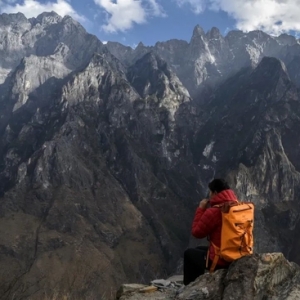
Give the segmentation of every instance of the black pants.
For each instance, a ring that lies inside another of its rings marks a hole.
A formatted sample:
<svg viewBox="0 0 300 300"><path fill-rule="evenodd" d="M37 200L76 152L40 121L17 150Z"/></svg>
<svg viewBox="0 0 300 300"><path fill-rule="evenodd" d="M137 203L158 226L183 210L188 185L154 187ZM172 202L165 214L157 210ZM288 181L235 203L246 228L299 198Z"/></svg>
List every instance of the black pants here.
<svg viewBox="0 0 300 300"><path fill-rule="evenodd" d="M202 246L200 247L187 249L184 253L184 285L187 285L192 282L201 275L205 274L206 264L206 259L208 248L209 247Z"/></svg>
<svg viewBox="0 0 300 300"><path fill-rule="evenodd" d="M200 247L187 249L184 253L184 285L187 285L192 282L197 278L205 273L206 265L206 260L208 248L209 247L201 246ZM217 265L215 269L215 270L224 268L225 269L229 267L225 267ZM211 260L208 265L209 268L211 264Z"/></svg>

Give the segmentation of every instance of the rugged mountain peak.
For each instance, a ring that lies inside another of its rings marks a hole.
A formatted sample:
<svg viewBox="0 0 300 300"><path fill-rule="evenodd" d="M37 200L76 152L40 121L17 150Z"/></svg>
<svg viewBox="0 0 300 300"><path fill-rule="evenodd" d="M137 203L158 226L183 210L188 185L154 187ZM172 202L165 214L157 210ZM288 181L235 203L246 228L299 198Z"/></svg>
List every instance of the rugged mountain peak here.
<svg viewBox="0 0 300 300"><path fill-rule="evenodd" d="M126 46L118 42L110 41L109 40L106 44L106 48L108 48L110 52L115 51L131 51L129 50L133 51L133 50L130 46Z"/></svg>
<svg viewBox="0 0 300 300"><path fill-rule="evenodd" d="M1 26L5 26L9 25L13 23L16 24L16 23L19 24L28 23L28 21L24 14L23 14L19 12L18 13L12 14L5 14L7 13L0 14L0 24Z"/></svg>
<svg viewBox="0 0 300 300"><path fill-rule="evenodd" d="M104 47L113 55L118 59L126 66L128 66L132 64L133 54L134 50L130 47L117 42L107 42L107 43Z"/></svg>
<svg viewBox="0 0 300 300"><path fill-rule="evenodd" d="M256 104L256 109L259 110L264 111L269 108L275 103L280 101L284 101L292 99L298 99L296 87L291 81L285 65L281 60L271 57L264 57L255 69L251 72L249 71L244 73L244 75L235 75L236 81L237 82L241 80L240 86L236 83L233 83L236 93L232 105L242 99L238 107L231 107L231 113L237 110L248 110L247 106L250 104L253 108ZM246 123L246 118L241 121ZM246 127L251 125L247 124ZM250 116L249 113L247 118Z"/></svg>
<svg viewBox="0 0 300 300"><path fill-rule="evenodd" d="M85 30L79 23L68 16L62 18L54 12L41 13L37 18L26 19L24 15L20 14L16 14L8 15L4 14L0 16L0 40L5 40L0 50L0 83L4 82L6 76L18 66L23 58L30 55L43 56L49 56L55 54L58 49L62 49L61 45L65 45L64 50L60 52L61 58L65 64L66 68L74 70L78 68L81 68L87 64L91 58L94 52L101 52L103 47L101 43L95 36L88 34ZM15 22L19 22L16 27L11 25Z"/></svg>
<svg viewBox="0 0 300 300"><path fill-rule="evenodd" d="M219 29L215 27L212 27L212 29L208 31L206 35L208 39L219 39L221 36L222 38L222 36Z"/></svg>
<svg viewBox="0 0 300 300"><path fill-rule="evenodd" d="M192 52L196 53L200 51L200 52L203 51L204 48L206 48L207 41L205 33L203 29L198 25L194 28L192 37L190 41L190 48L194 49L193 50Z"/></svg>
<svg viewBox="0 0 300 300"><path fill-rule="evenodd" d="M136 62L136 65L139 66L143 65L143 66L147 65L146 66L151 68L154 69L164 68L166 64L166 62L162 60L159 56L152 51L151 51L147 53L144 56Z"/></svg>
<svg viewBox="0 0 300 300"><path fill-rule="evenodd" d="M247 36L250 38L263 39L261 40L271 38L270 35L269 35L264 32L260 30L252 30L254 31L249 31L251 32L247 33L246 37Z"/></svg>
<svg viewBox="0 0 300 300"><path fill-rule="evenodd" d="M265 51L269 53L272 53L272 50L277 50L278 45L275 39L269 35L264 32L260 30L254 30L256 31L251 31L245 35L245 39L249 41L253 46L255 48L260 49L260 50L263 54Z"/></svg>
<svg viewBox="0 0 300 300"><path fill-rule="evenodd" d="M57 12L51 11L53 12L45 12L39 15L35 18L30 19L32 20L34 24L48 25L52 24L56 24L62 21L63 18L56 13Z"/></svg>
<svg viewBox="0 0 300 300"><path fill-rule="evenodd" d="M85 28L77 21L70 16L68 15L67 15L63 17L61 21L64 26L69 26L69 27L73 26L77 28L77 30L80 30L82 32L87 33Z"/></svg>
<svg viewBox="0 0 300 300"><path fill-rule="evenodd" d="M280 47L274 38L263 32L258 30L247 33L240 31L235 31L229 32L225 39L228 43L231 55L234 62L231 67L237 71L235 66L239 65L239 69L242 67L252 66L253 67L257 66L258 64L264 56L269 56L274 57L278 56L278 54Z"/></svg>
<svg viewBox="0 0 300 300"><path fill-rule="evenodd" d="M282 77L282 75L285 79L290 80L289 77L287 69L284 63L280 60L276 58L272 57L264 57L261 61L257 67L255 71L255 76L258 73L270 78L274 78L274 76Z"/></svg>
<svg viewBox="0 0 300 300"><path fill-rule="evenodd" d="M144 48L146 46L141 42L140 41L135 49L137 49L137 50L141 48Z"/></svg>
<svg viewBox="0 0 300 300"><path fill-rule="evenodd" d="M149 51L151 52L146 53L143 57L138 60L137 61L131 69L131 70L135 70L137 73L141 73L147 77L150 79L154 76L151 75L155 75L161 72L162 72L169 77L174 75L169 68L166 62L155 53L153 51Z"/></svg>
<svg viewBox="0 0 300 300"><path fill-rule="evenodd" d="M193 29L193 34L189 43L177 40L171 40L164 42L157 42L154 47L146 47L140 43L136 49L132 51L129 49L113 46L107 48L112 49L112 53L122 61L126 65L131 65L148 52L153 51L163 58L189 90L190 94L194 97L199 95L203 89L209 89L240 70L242 67L256 67L264 56L282 58L284 62L288 65L299 50L290 48L288 49L274 37L272 37L262 31L257 30L246 33L238 30L230 31L224 38L218 28L214 27L205 34L201 27L198 25ZM292 55L285 55L287 51ZM292 47L299 46L295 43ZM279 39L283 39L282 35ZM292 44L292 40L288 43ZM298 77L293 76L293 79Z"/></svg>
<svg viewBox="0 0 300 300"><path fill-rule="evenodd" d="M138 60L141 58L147 53L152 50L152 47L148 47L146 46L141 42L139 42L139 43L135 49L134 49L132 53L133 53L133 57L131 59L131 64L133 64Z"/></svg>
<svg viewBox="0 0 300 300"><path fill-rule="evenodd" d="M202 37L200 36L205 36L205 32L204 31L200 25L196 25L194 28L192 36L192 40L194 38Z"/></svg>
<svg viewBox="0 0 300 300"><path fill-rule="evenodd" d="M122 94L124 103L119 103L119 105L127 105L130 101L134 101L138 98L137 94L127 81L123 67L119 61L108 51L100 54L95 53L86 67L80 72L76 73L68 83L63 88L64 99L67 99L69 105L77 104L81 102L91 102L98 105L104 101L109 101L109 105L118 107L116 103L120 100L116 95L116 100L114 97L110 98L110 92L112 87L116 87L118 94Z"/></svg>
<svg viewBox="0 0 300 300"><path fill-rule="evenodd" d="M125 69L121 62L107 50L105 50L101 53L94 53L87 67L88 68L101 67L101 68L105 67L105 68L115 72L117 73L124 78L125 78Z"/></svg>
<svg viewBox="0 0 300 300"><path fill-rule="evenodd" d="M241 39L241 38L246 36L246 35L243 31L239 30L233 30L229 31L225 37L225 39L227 39L229 41L233 42L238 40Z"/></svg>
<svg viewBox="0 0 300 300"><path fill-rule="evenodd" d="M275 39L280 43L280 44L285 45L291 46L297 44L297 41L295 37L287 34L285 33L283 34L282 34Z"/></svg>
<svg viewBox="0 0 300 300"><path fill-rule="evenodd" d="M208 46L208 41L204 32L202 28L199 25L195 27L189 46L188 50L189 52L189 58L195 60L199 59L199 57L204 55L205 57L210 52ZM200 61L203 61L202 57Z"/></svg>
<svg viewBox="0 0 300 300"><path fill-rule="evenodd" d="M166 62L153 52L149 52L136 62L128 71L128 79L142 97L147 98L148 96L155 97L159 100L159 105L165 107L168 111L172 120L174 120L174 116L181 103L189 100L189 94L175 74L171 71Z"/></svg>
<svg viewBox="0 0 300 300"><path fill-rule="evenodd" d="M216 72L220 75L224 73L224 68L226 68L225 64L232 59L232 54L225 39L220 32L218 28L214 27L209 31L207 32L206 36L209 42L208 41L208 46L210 51L216 62L217 68Z"/></svg>
<svg viewBox="0 0 300 300"><path fill-rule="evenodd" d="M183 50L187 48L189 44L187 41L183 40L176 39L172 39L164 42L156 42L155 46L153 47L157 50L158 49L163 52L168 51L172 52L174 55L176 52L176 50Z"/></svg>

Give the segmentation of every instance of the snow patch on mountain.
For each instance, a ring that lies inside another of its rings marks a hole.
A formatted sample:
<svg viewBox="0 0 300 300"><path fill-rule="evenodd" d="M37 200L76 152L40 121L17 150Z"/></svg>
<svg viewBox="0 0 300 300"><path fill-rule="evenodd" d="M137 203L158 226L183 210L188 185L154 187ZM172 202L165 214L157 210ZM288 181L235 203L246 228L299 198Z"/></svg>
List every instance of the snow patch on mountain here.
<svg viewBox="0 0 300 300"><path fill-rule="evenodd" d="M207 159L209 157L213 149L215 142L216 141L211 141L210 144L208 144L205 148L203 152L203 157L204 155Z"/></svg>

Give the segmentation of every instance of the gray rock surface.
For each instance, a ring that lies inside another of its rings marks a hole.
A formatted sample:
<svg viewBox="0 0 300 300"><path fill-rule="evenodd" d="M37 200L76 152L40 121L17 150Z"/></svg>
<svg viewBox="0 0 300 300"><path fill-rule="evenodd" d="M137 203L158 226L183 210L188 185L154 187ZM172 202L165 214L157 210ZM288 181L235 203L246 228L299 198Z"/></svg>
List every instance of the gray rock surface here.
<svg viewBox="0 0 300 300"><path fill-rule="evenodd" d="M249 300L257 300L261 299L272 300L295 300L300 298L300 267L286 260L281 253L266 253L243 258L233 263L228 270L219 270L211 274L207 273L201 276L187 286L183 287L176 292L161 290L150 294L146 296L136 292L129 294L124 294L120 299L133 300L153 299L178 300L202 300L206 299L217 300L225 299L232 300L238 300L242 299Z"/></svg>

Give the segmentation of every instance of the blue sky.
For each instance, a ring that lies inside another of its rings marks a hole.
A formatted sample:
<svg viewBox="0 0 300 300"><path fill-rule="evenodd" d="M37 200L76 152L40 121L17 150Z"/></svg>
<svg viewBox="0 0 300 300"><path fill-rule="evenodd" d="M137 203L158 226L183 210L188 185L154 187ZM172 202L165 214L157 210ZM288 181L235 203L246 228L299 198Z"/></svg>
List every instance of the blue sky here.
<svg viewBox="0 0 300 300"><path fill-rule="evenodd" d="M61 15L70 15L77 20L91 33L97 35L101 41L118 41L124 44L132 46L137 45L140 41L147 45L153 45L157 41L162 41L174 38L187 40L191 38L193 28L198 24L206 31L214 26L219 28L222 34L226 34L228 30L237 29L245 31L260 29L275 35L285 32L300 33L300 0L171 0L0 0L0 12L12 13L21 12L28 17L34 17L44 11L55 11Z"/></svg>

